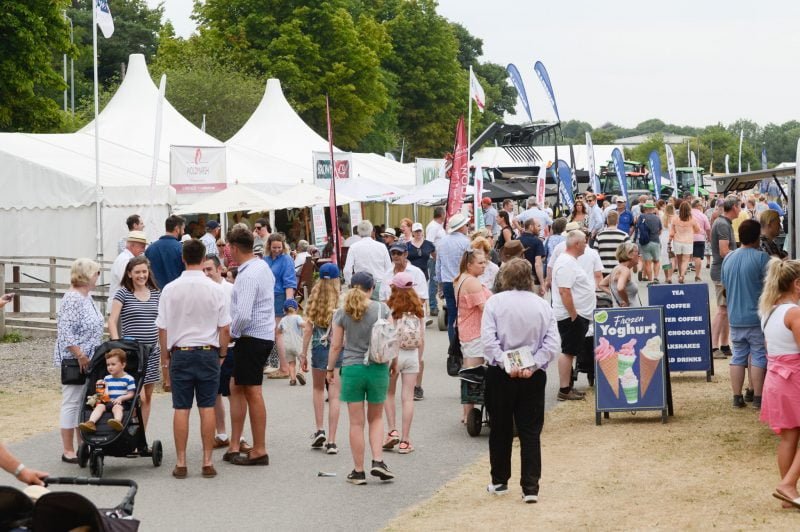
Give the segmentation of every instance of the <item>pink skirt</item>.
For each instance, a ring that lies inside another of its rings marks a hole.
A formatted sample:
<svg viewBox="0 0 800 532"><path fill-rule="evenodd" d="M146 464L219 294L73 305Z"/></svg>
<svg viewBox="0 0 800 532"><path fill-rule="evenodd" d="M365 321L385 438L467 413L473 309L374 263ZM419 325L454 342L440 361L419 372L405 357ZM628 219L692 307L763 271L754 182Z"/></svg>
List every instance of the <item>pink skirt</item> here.
<svg viewBox="0 0 800 532"><path fill-rule="evenodd" d="M790 355L768 355L768 368L762 393L762 403L760 415L760 420L769 426L776 434L780 434L782 429L791 429L800 427L800 353Z"/></svg>

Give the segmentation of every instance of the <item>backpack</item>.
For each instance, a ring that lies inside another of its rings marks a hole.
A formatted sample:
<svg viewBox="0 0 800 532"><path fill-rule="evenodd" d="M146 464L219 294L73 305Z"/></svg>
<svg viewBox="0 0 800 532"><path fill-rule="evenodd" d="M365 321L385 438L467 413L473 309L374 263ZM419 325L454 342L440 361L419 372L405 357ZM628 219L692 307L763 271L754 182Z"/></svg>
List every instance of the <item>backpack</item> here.
<svg viewBox="0 0 800 532"><path fill-rule="evenodd" d="M410 313L406 313L395 321L395 325L398 337L400 349L408 350L417 349L420 345L422 341L420 330L421 324L418 317Z"/></svg>
<svg viewBox="0 0 800 532"><path fill-rule="evenodd" d="M637 229L639 234L638 240L640 245L644 246L650 243L651 237L650 230L643 215L641 215L639 221Z"/></svg>
<svg viewBox="0 0 800 532"><path fill-rule="evenodd" d="M373 325L370 334L370 344L369 348L365 354L364 364L374 363L383 364L389 362L399 355L399 344L397 331L394 323L388 320L388 316L382 317L379 310L379 317Z"/></svg>

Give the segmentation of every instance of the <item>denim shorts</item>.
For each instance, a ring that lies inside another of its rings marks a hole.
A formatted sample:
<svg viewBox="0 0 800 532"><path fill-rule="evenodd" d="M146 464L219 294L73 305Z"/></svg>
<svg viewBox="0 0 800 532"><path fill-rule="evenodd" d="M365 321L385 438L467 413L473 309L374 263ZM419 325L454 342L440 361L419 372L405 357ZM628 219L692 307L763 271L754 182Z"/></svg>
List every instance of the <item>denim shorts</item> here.
<svg viewBox="0 0 800 532"><path fill-rule="evenodd" d="M730 337L732 345L732 357L730 363L731 366L747 366L749 356L749 362L754 366L764 369L767 367L767 363L765 343L765 338L762 330L760 326L745 327L738 327L730 326Z"/></svg>
<svg viewBox="0 0 800 532"><path fill-rule="evenodd" d="M661 247L659 241L651 241L644 245L640 245L640 253L643 260L648 261L659 261L661 253Z"/></svg>
<svg viewBox="0 0 800 532"><path fill-rule="evenodd" d="M214 407L219 386L220 372L219 353L217 349L204 350L200 349L187 351L177 350L172 352L169 370L172 390L173 409L191 409L196 398L198 408L209 408Z"/></svg>
<svg viewBox="0 0 800 532"><path fill-rule="evenodd" d="M320 346L312 347L311 354L311 365L312 369L326 371L329 358L329 351L328 347ZM342 355L340 354L335 366L337 368L341 368L342 364Z"/></svg>
<svg viewBox="0 0 800 532"><path fill-rule="evenodd" d="M285 291L283 291L278 293L274 293L274 307L275 317L282 317L285 315L284 306L286 299Z"/></svg>

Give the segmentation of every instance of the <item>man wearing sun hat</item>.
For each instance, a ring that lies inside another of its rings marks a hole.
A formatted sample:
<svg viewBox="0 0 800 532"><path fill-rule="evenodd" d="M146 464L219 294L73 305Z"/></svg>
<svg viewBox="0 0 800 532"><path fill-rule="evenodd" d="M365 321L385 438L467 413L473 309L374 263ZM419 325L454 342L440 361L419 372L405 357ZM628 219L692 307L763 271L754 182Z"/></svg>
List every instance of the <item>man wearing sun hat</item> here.
<svg viewBox="0 0 800 532"><path fill-rule="evenodd" d="M448 336L452 342L454 332L454 326L457 316L457 310L453 282L460 272L459 268L462 256L470 246L470 241L467 235L468 231L468 219L463 213L456 213L448 220L447 229L447 235L440 240L436 247L436 277L439 281L440 285L439 291L443 294L447 308Z"/></svg>
<svg viewBox="0 0 800 532"><path fill-rule="evenodd" d="M110 270L109 295L109 302L108 307L109 311L116 292L121 287L121 283L127 265L129 260L144 253L147 242L146 234L142 231L133 230L129 232L126 238L126 247L117 257L114 261Z"/></svg>

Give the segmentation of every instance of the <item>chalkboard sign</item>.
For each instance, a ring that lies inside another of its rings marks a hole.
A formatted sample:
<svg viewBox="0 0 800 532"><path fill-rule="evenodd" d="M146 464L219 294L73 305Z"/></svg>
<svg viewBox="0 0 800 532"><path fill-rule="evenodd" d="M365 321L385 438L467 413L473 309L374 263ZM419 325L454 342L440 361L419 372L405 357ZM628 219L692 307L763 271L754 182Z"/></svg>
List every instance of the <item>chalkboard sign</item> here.
<svg viewBox="0 0 800 532"><path fill-rule="evenodd" d="M666 422L668 410L668 370L665 362L663 315L661 307L639 307L635 308L618 308L598 310L594 314L594 341L596 416L596 423L600 425L602 413L617 411L662 410L662 421Z"/></svg>

